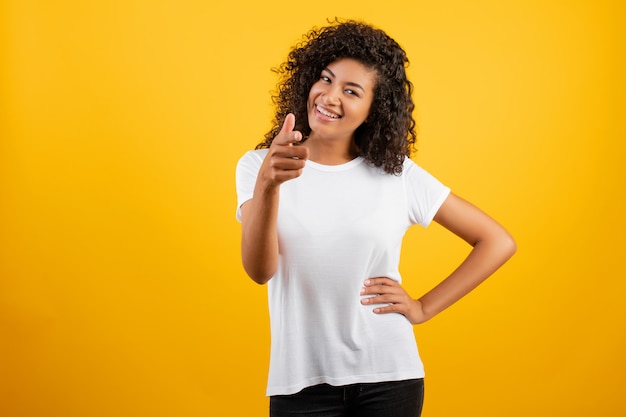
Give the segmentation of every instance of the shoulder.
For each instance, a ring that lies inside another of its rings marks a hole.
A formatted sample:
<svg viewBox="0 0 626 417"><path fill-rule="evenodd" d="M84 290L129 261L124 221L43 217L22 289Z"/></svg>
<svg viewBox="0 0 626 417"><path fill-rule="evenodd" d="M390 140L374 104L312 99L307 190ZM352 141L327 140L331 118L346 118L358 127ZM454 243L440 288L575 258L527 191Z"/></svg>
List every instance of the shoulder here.
<svg viewBox="0 0 626 417"><path fill-rule="evenodd" d="M406 157L403 164L403 170L402 175L407 183L413 184L417 184L426 185L430 187L443 188L447 188L441 183L439 179L418 164L414 161Z"/></svg>
<svg viewBox="0 0 626 417"><path fill-rule="evenodd" d="M260 167L264 159L268 152L268 149L260 149L258 150L254 150L248 151L244 154L240 158L237 164L238 167Z"/></svg>
<svg viewBox="0 0 626 417"><path fill-rule="evenodd" d="M407 177L414 176L418 176L428 174L425 169L424 169L413 160L406 156L403 163L403 168L402 175Z"/></svg>

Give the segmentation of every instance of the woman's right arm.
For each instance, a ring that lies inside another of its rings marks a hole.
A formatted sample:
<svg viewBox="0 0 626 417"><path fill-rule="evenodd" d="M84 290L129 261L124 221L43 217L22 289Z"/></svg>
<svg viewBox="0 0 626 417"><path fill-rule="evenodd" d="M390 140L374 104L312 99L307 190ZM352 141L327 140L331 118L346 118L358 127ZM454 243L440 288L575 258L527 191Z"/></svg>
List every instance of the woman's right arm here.
<svg viewBox="0 0 626 417"><path fill-rule="evenodd" d="M264 160L259 170L252 199L244 203L241 207L242 235L242 263L247 274L257 283L264 284L269 281L276 271L278 264L278 252L277 218L280 186L283 182L296 178L301 175L305 162L308 157L308 149L303 146L292 146L303 138L301 133L293 130L295 123L295 118L292 114L288 114L279 133L274 139Z"/></svg>

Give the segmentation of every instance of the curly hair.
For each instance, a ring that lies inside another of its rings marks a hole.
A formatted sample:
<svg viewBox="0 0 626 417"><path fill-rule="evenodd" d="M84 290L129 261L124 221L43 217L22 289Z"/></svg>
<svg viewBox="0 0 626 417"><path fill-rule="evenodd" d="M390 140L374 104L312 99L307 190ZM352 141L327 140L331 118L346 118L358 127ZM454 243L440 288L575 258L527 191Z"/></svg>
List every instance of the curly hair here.
<svg viewBox="0 0 626 417"><path fill-rule="evenodd" d="M311 131L307 115L307 100L311 88L327 65L341 58L355 59L376 73L374 96L368 120L356 129L355 140L359 154L376 167L381 167L389 174L401 174L404 158L409 157L416 141L415 122L412 115L414 104L412 98L413 85L406 76L406 68L409 62L405 52L398 43L381 30L367 24L351 20L342 22L336 19L330 25L319 29L315 28L303 36L302 41L290 50L287 61L272 70L280 76L276 94L272 96L276 111L271 130L265 134L265 140L257 145L255 149L268 148L279 131L288 113L294 113L296 122L295 129L301 132L305 141Z"/></svg>

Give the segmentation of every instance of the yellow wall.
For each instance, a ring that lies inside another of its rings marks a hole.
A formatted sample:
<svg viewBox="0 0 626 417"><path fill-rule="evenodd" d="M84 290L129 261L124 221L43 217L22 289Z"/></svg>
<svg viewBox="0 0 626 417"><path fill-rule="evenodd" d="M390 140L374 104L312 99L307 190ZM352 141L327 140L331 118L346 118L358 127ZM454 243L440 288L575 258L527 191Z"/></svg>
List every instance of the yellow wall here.
<svg viewBox="0 0 626 417"><path fill-rule="evenodd" d="M274 75L270 71L305 30L335 16L364 19L385 29L405 47L412 61L410 73L415 85L420 141L417 161L463 196L480 205L508 227L519 243L519 254L480 289L436 319L415 329L428 372L425 417L624 416L626 409L622 392L626 377L626 312L623 301L626 284L623 262L625 202L623 160L626 149L624 9L621 1L499 1L495 0L291 2L180 0L3 0L0 9L0 415L9 417L192 416L264 416L268 405L264 393L269 344L265 289L246 279L239 262L239 225L235 219L234 167L240 155L254 146L269 126ZM410 290L417 297L458 263L468 248L436 225L407 235L402 267Z"/></svg>

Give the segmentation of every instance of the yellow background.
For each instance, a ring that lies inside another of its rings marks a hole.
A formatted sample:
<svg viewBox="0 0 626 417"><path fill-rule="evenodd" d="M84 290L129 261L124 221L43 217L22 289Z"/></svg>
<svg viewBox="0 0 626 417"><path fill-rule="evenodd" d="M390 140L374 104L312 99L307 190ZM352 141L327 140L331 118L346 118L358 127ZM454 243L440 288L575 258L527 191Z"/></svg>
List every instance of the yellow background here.
<svg viewBox="0 0 626 417"><path fill-rule="evenodd" d="M427 372L425 417L626 416L623 392L626 381L626 325L624 256L625 202L623 160L625 153L625 15L622 1L501 1L493 0L294 2L169 0L59 1L0 0L0 416L264 416L268 405L264 394L269 348L266 290L245 277L239 259L239 225L235 219L234 167L239 157L259 141L270 125L273 78L270 68L279 64L302 33L335 17L363 19L384 29L404 46L410 58L420 132L417 161L449 186L499 219L514 234L520 249L510 263L468 297L427 324L415 328ZM460 261L469 248L437 226L409 231L403 253L403 270L409 291L416 296L430 288Z"/></svg>

